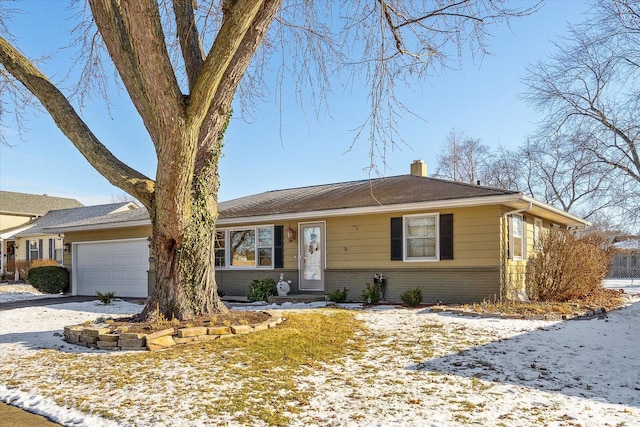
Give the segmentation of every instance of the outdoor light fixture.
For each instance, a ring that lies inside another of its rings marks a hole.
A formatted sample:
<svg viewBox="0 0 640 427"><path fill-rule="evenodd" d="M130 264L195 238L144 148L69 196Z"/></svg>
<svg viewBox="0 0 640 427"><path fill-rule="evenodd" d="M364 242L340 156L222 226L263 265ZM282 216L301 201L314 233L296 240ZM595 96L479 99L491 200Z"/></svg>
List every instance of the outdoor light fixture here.
<svg viewBox="0 0 640 427"><path fill-rule="evenodd" d="M148 247L151 247L152 242L152 238L149 235L148 239L147 237Z"/></svg>
<svg viewBox="0 0 640 427"><path fill-rule="evenodd" d="M70 253L71 251L71 247L72 247L71 243L66 243L64 244L65 252Z"/></svg>
<svg viewBox="0 0 640 427"><path fill-rule="evenodd" d="M287 235L287 238L289 242L293 242L296 238L297 236L297 232L291 228L290 224L286 231Z"/></svg>

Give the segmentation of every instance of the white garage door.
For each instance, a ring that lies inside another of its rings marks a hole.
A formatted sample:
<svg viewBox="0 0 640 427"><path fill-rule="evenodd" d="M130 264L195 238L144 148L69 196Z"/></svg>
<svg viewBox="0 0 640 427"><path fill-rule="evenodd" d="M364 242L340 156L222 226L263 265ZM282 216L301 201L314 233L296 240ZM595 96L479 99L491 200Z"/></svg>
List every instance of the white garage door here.
<svg viewBox="0 0 640 427"><path fill-rule="evenodd" d="M117 297L147 297L147 276L149 251L146 239L85 243L78 243L73 245L74 257L73 269L74 285L78 295L86 295L91 296L96 295L96 290L102 293L114 292Z"/></svg>

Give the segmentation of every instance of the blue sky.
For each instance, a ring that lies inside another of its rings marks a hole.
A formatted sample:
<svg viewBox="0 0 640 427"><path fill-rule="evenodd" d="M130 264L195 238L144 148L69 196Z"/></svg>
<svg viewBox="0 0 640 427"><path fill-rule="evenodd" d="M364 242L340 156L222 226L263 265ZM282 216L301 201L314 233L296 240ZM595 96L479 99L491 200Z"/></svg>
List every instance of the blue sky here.
<svg viewBox="0 0 640 427"><path fill-rule="evenodd" d="M490 54L479 61L466 60L460 70L447 70L425 80L412 83L412 91L404 91L403 101L420 118L407 114L398 122L404 144L386 154L384 176L408 174L410 163L417 158L427 162L430 173L435 172L438 153L452 127L494 148L499 145L514 147L522 143L533 131L540 116L518 96L525 90L521 82L528 64L548 56L554 51L553 42L566 33L567 23L578 24L584 20L588 5L581 1L549 0L537 14L511 21L510 26L491 29ZM360 140L349 150L355 138L354 129L358 127L367 113L366 88L352 87L344 92L337 84L328 99L332 110L316 116L311 105L303 112L295 102L292 87L284 86L282 114L275 93L257 105L250 123L236 115L231 120L220 165L221 183L219 197L222 201L270 190L369 178L369 147L367 139ZM55 126L46 113L38 112L29 117L29 131L21 141L10 129L7 138L12 147L0 146L0 190L76 198L86 205L110 202L122 195L122 191L112 186L94 170ZM110 111L105 110L101 99L85 108L81 115L101 140L122 160L151 177L155 177L156 165L154 150L138 116L128 100L114 97ZM65 27L71 26L65 2L31 1L20 4L28 13L17 16L12 26L18 47L30 57L55 52L55 47L69 43ZM65 75L69 60L63 56L48 62L43 71L55 81ZM51 25L54 20L63 24L58 26Z"/></svg>

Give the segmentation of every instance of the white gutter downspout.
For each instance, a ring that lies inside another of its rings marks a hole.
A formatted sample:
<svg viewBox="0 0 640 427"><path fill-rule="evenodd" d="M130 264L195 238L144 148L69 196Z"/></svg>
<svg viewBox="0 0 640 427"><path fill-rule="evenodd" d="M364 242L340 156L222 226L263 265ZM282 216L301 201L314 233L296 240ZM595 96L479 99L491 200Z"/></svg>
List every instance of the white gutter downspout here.
<svg viewBox="0 0 640 427"><path fill-rule="evenodd" d="M528 207L514 210L506 212L502 215L503 219L503 236L507 237L503 241L504 254L501 258L501 263L502 277L500 289L500 300L502 301L504 297L505 292L505 288L507 280L507 264L509 249L509 237L507 224L507 218L512 215L528 211L532 208L533 203L530 200L528 203Z"/></svg>

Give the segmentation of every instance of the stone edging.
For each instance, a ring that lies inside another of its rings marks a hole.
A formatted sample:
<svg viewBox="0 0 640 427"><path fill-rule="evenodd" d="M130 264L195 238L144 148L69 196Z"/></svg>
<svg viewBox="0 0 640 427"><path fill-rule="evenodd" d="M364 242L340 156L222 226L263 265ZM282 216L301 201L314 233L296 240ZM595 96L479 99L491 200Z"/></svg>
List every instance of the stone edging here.
<svg viewBox="0 0 640 427"><path fill-rule="evenodd" d="M221 326L211 327L204 326L181 328L169 328L149 334L141 333L111 333L112 329L107 326L96 326L76 325L64 327L64 339L69 343L81 346L103 350L120 351L154 351L166 349L177 345L198 342L205 342L233 336L251 333L276 327L284 321L282 316L273 312L265 311L271 318L258 324Z"/></svg>
<svg viewBox="0 0 640 427"><path fill-rule="evenodd" d="M501 313L482 313L466 310L459 308L451 308L443 306L435 306L430 308L431 312L436 313L449 313L464 316L486 318L509 319L540 320L558 321L561 320L587 320L595 318L606 318L607 314L605 308L599 308L594 310L590 310L580 314L579 313L565 314L533 314L529 315Z"/></svg>

